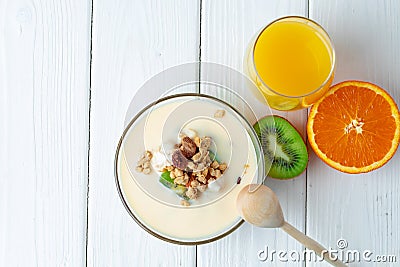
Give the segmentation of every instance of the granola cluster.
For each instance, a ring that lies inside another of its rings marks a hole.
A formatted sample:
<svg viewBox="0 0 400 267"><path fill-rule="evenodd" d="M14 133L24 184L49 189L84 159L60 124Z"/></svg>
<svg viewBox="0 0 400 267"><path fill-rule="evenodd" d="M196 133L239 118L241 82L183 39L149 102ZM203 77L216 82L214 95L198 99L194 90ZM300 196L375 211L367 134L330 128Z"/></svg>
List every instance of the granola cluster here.
<svg viewBox="0 0 400 267"><path fill-rule="evenodd" d="M137 172L141 172L145 174L150 174L151 172L151 160L153 156L151 152L149 151L145 151L141 157L139 159L137 163L136 170Z"/></svg>
<svg viewBox="0 0 400 267"><path fill-rule="evenodd" d="M217 110L214 115L215 118L221 118L225 116L225 110Z"/></svg>
<svg viewBox="0 0 400 267"><path fill-rule="evenodd" d="M172 165L165 167L163 171L169 171L171 179L173 179L174 184L183 185L187 187L186 196L190 199L194 199L198 198L199 194L207 189L207 185L213 182L220 177L221 177L227 168L227 163L218 163L218 161L211 158L216 156L211 155L209 150L213 140L209 137L201 137L195 136L193 139L187 136L183 136L179 145L179 148L175 149L172 155ZM181 205L187 205L186 201L185 203Z"/></svg>

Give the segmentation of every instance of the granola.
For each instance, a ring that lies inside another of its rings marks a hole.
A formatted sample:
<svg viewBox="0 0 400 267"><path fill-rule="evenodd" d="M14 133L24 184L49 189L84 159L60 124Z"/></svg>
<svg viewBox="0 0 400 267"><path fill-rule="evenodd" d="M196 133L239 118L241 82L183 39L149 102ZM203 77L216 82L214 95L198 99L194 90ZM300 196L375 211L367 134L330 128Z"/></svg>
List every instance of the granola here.
<svg viewBox="0 0 400 267"><path fill-rule="evenodd" d="M205 192L209 184L221 177L227 168L227 164L218 162L214 154L210 150L213 141L211 137L199 137L197 136L191 137L182 134L180 144L175 149L172 154L172 165L165 166L162 171L165 177L168 173L168 176L173 182L173 184L186 187L184 195L179 195L187 202L181 202L183 206L188 206L189 200L194 200L198 198L202 192Z"/></svg>
<svg viewBox="0 0 400 267"><path fill-rule="evenodd" d="M139 159L137 163L136 170L138 172L140 172L146 174L150 174L151 172L151 164L150 162L153 156L153 154L149 151L145 151L141 157Z"/></svg>
<svg viewBox="0 0 400 267"><path fill-rule="evenodd" d="M225 116L225 110L218 110L214 113L214 117L217 118L221 118Z"/></svg>
<svg viewBox="0 0 400 267"><path fill-rule="evenodd" d="M186 206L190 206L190 201L199 198L200 194L206 191L209 184L221 177L228 167L226 163L218 161L215 154L210 150L213 143L212 138L207 136L201 137L197 136L197 132L191 129L190 136L184 134L180 135L180 144L171 145L171 150L169 155L171 155L170 161L162 162L159 149L152 154L150 151L145 151L137 163L136 171L146 174L151 172L152 158L154 162L153 167L157 166L160 173L160 182L178 195L181 199L181 205Z"/></svg>

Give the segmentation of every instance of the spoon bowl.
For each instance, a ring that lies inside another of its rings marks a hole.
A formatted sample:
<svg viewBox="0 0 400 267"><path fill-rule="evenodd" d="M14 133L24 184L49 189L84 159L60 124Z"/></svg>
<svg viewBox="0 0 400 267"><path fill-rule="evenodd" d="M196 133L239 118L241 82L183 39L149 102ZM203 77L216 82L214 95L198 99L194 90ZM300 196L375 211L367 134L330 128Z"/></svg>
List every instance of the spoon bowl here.
<svg viewBox="0 0 400 267"><path fill-rule="evenodd" d="M268 187L263 185L257 184L251 184L241 190L238 195L237 200L237 207L242 218L246 221L253 225L264 228L277 228L282 227L285 221L281 207L277 197L275 193Z"/></svg>

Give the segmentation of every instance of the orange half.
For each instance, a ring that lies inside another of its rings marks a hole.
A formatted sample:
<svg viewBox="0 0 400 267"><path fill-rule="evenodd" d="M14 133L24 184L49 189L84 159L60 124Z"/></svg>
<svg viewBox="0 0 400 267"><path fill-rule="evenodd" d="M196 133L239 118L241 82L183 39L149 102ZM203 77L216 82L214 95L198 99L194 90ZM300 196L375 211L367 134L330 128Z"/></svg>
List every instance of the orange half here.
<svg viewBox="0 0 400 267"><path fill-rule="evenodd" d="M362 173L371 171L384 165L395 153L399 144L400 134L400 127L399 110L395 102L386 91L376 85L367 82L357 81L345 81L332 87L325 96L312 106L307 123L307 131L309 143L319 158L320 158L330 166L340 171L348 173Z"/></svg>

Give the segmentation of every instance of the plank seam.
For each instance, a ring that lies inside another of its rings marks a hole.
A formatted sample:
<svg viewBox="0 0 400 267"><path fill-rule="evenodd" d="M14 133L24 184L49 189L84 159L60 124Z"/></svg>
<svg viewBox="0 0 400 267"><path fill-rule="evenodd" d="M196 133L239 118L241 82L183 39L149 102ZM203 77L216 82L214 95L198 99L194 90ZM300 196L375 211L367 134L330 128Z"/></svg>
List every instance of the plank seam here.
<svg viewBox="0 0 400 267"><path fill-rule="evenodd" d="M199 0L199 54L198 59L199 63L198 64L199 68L198 81L199 79L198 90L197 88L198 93L200 93L200 89L201 71L201 62L202 52L201 54L202 38L202 3L203 3L202 0Z"/></svg>
<svg viewBox="0 0 400 267"><path fill-rule="evenodd" d="M90 162L90 136L91 130L90 132L91 124L91 100L92 78L92 64L93 34L93 4L94 0L91 0L90 3L91 3L90 26L90 43L89 66L89 80L88 111L88 145L87 168L87 181L86 204L86 229L85 252L85 266L87 267L88 265L88 239L89 232L88 234L89 224L89 194L90 170L89 166Z"/></svg>
<svg viewBox="0 0 400 267"><path fill-rule="evenodd" d="M199 64L198 63L199 68L198 81L199 79L198 88L198 93L200 93L200 89L201 71L201 59L202 55L201 51L202 43L202 14L203 10L202 7L203 1L201 0L199 0L199 54L198 58ZM198 265L198 247L196 244L195 249L195 266L197 267Z"/></svg>

